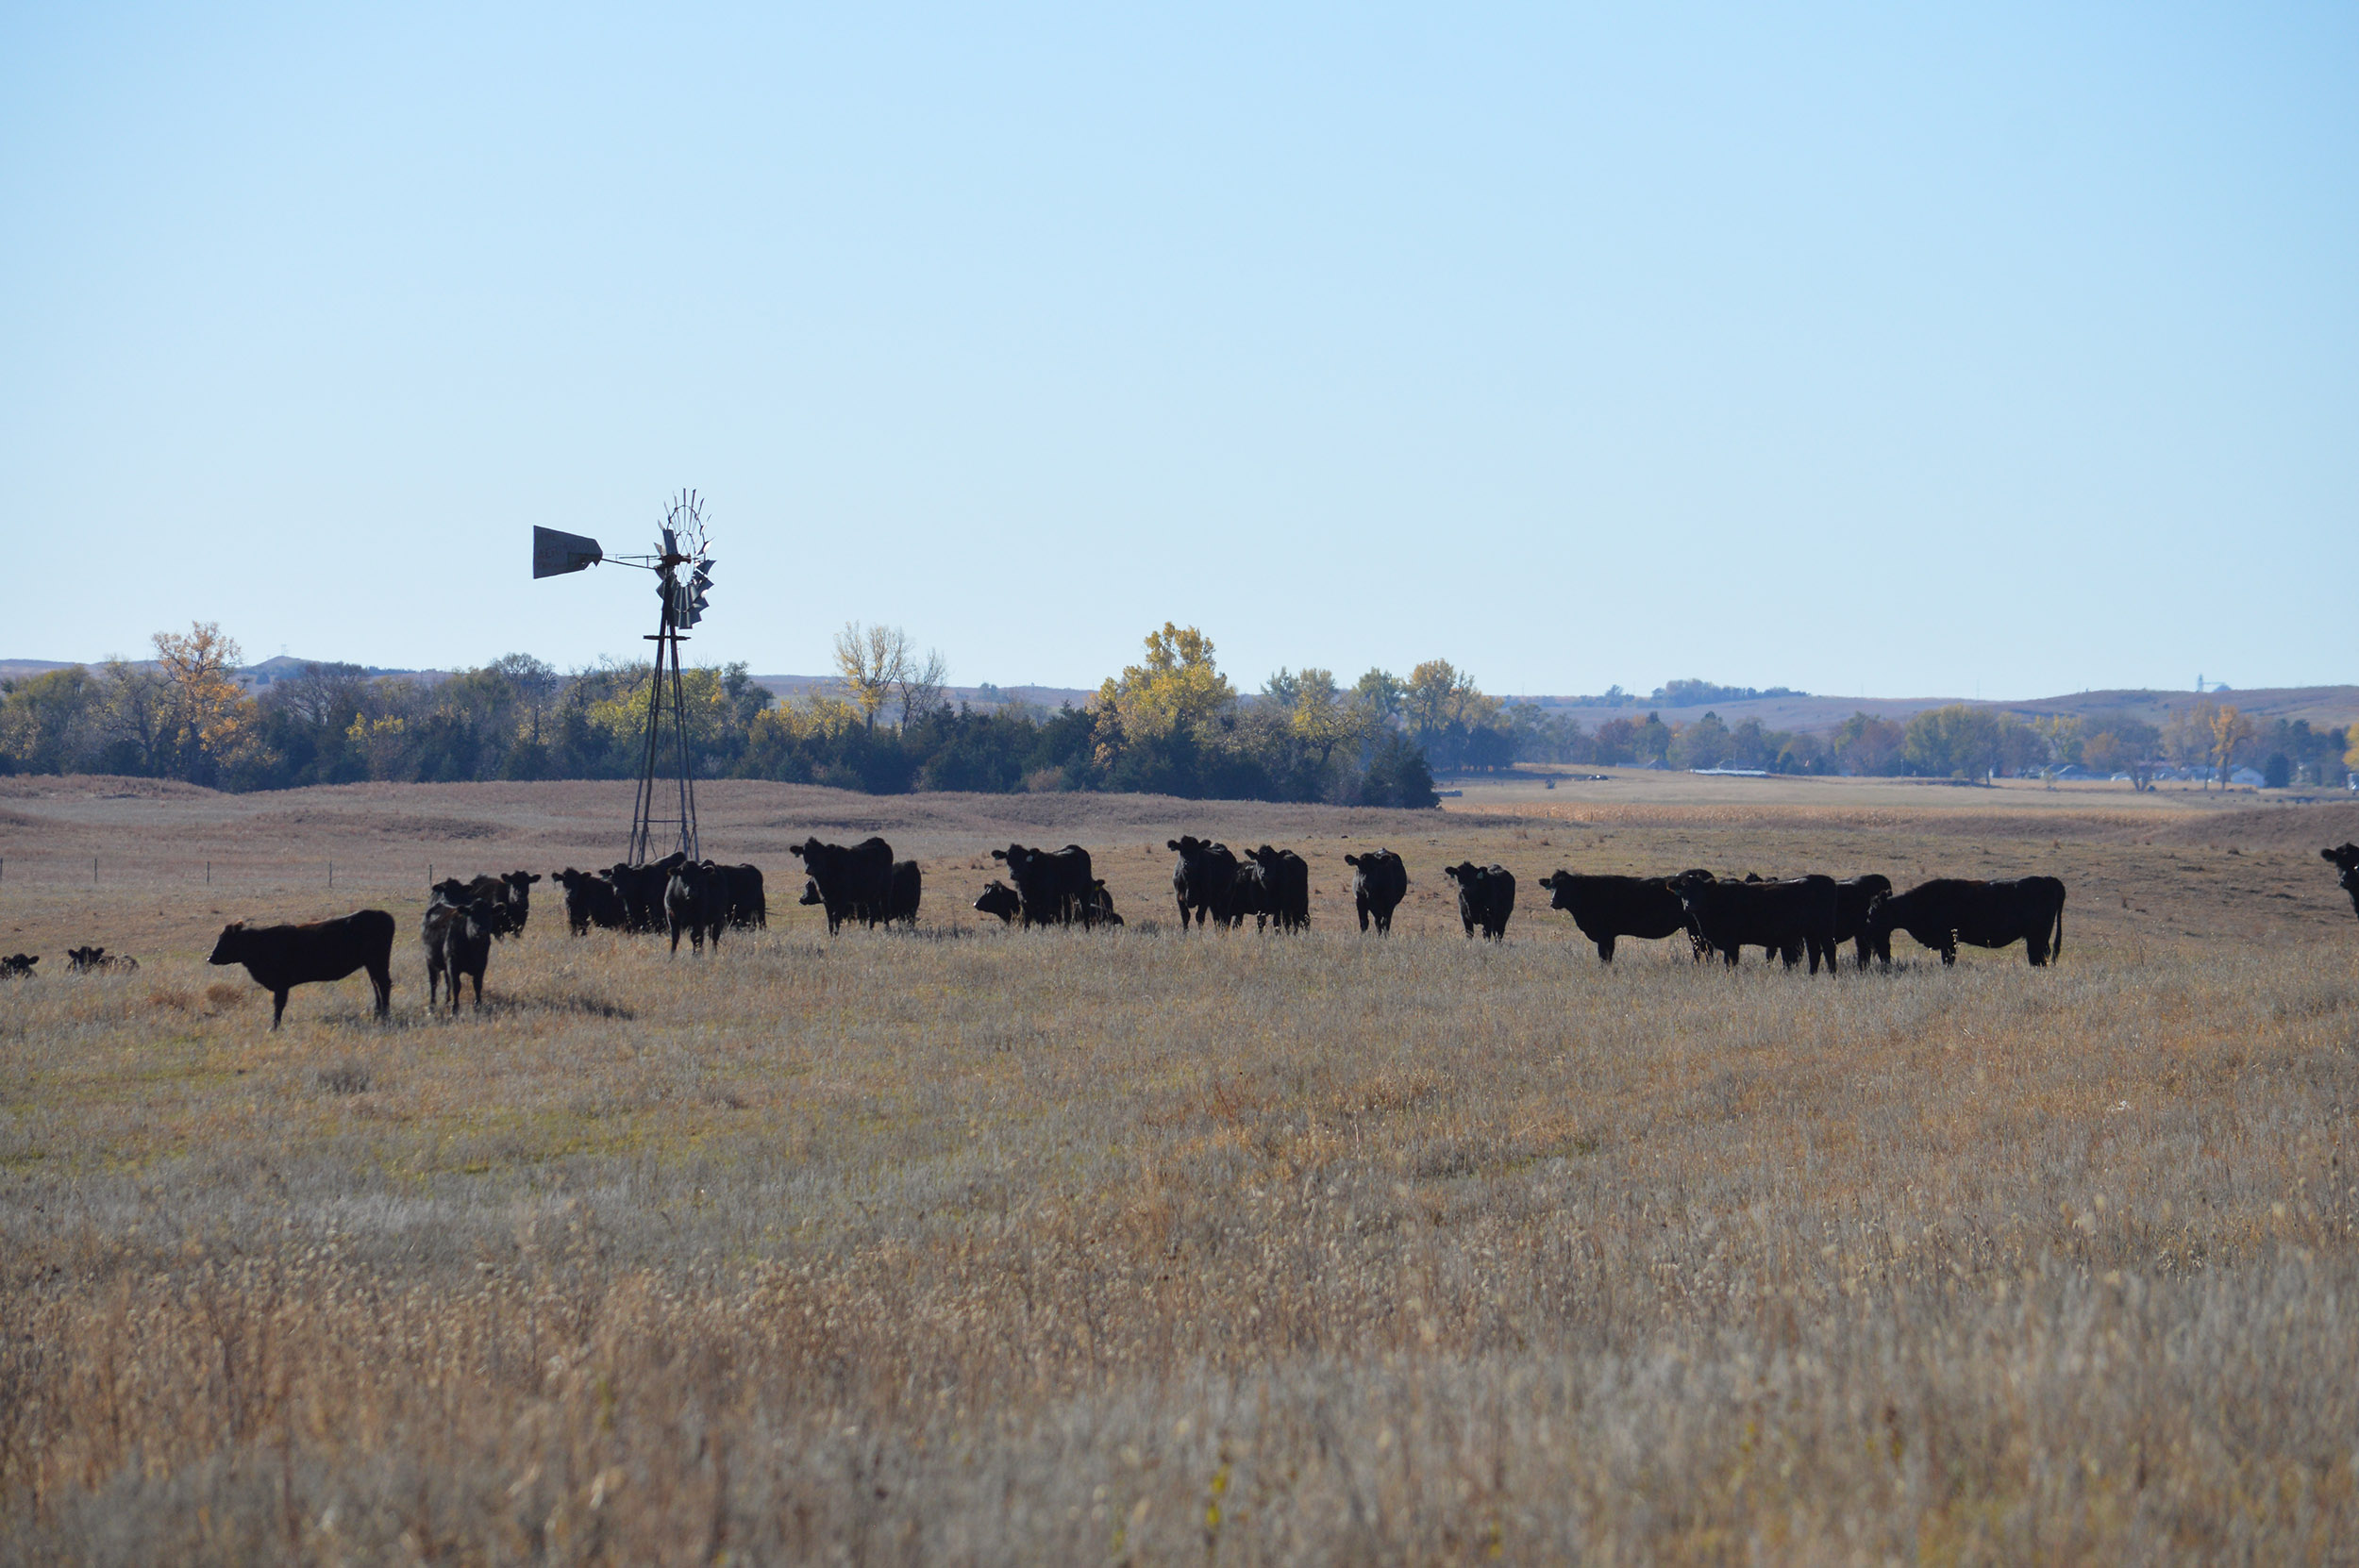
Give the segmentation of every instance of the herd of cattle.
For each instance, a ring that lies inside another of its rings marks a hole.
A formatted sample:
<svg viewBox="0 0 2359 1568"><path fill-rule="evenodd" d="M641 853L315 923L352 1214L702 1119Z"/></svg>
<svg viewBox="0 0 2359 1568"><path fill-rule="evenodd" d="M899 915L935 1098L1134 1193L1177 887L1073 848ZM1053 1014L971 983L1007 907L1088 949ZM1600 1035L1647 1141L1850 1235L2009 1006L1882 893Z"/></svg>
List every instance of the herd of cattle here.
<svg viewBox="0 0 2359 1568"><path fill-rule="evenodd" d="M1619 941L1685 938L1697 961L1716 955L1732 967L1745 948L1832 973L1841 943L1853 942L1859 965L1890 963L1890 935L1898 929L1953 964L1960 944L1999 949L2021 941L2034 968L2061 955L2065 885L2047 876L1992 881L1939 877L1900 892L1883 876L1722 879L1700 868L1664 877L1556 873L1537 882L1609 963ZM674 954L684 934L698 954L726 928L767 926L762 872L675 855L648 865L554 873L574 935L599 928L668 934ZM368 973L378 1017L390 1010L393 916L373 909L330 921L251 928L240 921L223 929L209 962L242 965L274 998L273 1028L279 1026L292 987ZM1180 926L1306 930L1310 924L1309 863L1296 852L1264 844L1242 854L1192 836L1168 841ZM432 1009L446 992L455 1011L463 976L478 1008L493 942L526 930L537 872L436 881L421 926ZM917 921L923 882L919 868L877 837L849 847L810 840L790 849L807 872L801 904L822 908L831 935L849 920L873 926ZM1086 848L1048 850L1013 844L992 852L1011 881L990 880L973 907L1009 925L1096 927L1123 924ZM1516 878L1505 866L1447 865L1465 935L1503 940L1515 905ZM1402 858L1382 848L1345 856L1361 930L1387 934L1410 884ZM2359 913L2359 842L2321 851ZM92 946L68 950L73 972L136 971L137 959ZM21 953L0 958L0 979L31 977L40 957Z"/></svg>

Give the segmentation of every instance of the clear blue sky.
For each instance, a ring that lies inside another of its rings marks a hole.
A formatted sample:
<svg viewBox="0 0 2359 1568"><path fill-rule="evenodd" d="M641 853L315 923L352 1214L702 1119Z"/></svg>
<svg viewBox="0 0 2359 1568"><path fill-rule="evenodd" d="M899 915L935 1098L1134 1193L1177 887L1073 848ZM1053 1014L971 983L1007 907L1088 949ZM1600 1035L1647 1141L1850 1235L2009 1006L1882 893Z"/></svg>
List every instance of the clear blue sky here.
<svg viewBox="0 0 2359 1568"><path fill-rule="evenodd" d="M846 618L895 623L947 654L955 680L1095 684L1166 618L1201 625L1246 688L1280 663L1358 671L1447 656L1494 691L1583 692L1685 676L1844 693L2031 695L2092 686L2359 681L2359 10L2350 6L1371 8L443 8L11 6L0 11L0 539L11 566L0 656L138 655L156 627L217 619L249 652L458 665L525 648L563 664L636 654L655 600L638 574L529 579L529 525L560 525L639 548L677 486L709 494L722 569L699 656L813 672Z"/></svg>

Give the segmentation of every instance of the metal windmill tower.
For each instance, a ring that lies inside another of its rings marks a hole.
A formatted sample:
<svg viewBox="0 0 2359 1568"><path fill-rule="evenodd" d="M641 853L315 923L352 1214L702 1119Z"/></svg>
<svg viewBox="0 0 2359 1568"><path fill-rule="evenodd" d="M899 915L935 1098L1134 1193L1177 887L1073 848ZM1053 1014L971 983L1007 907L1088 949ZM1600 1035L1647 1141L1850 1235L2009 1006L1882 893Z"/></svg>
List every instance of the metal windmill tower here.
<svg viewBox="0 0 2359 1568"><path fill-rule="evenodd" d="M685 489L670 503L654 554L608 558L595 540L539 526L534 528L534 577L570 574L609 560L651 571L656 577L661 606L658 631L644 639L656 643L651 669L642 758L626 863L641 865L678 850L693 860L701 858L679 644L704 615L713 563L699 494Z"/></svg>

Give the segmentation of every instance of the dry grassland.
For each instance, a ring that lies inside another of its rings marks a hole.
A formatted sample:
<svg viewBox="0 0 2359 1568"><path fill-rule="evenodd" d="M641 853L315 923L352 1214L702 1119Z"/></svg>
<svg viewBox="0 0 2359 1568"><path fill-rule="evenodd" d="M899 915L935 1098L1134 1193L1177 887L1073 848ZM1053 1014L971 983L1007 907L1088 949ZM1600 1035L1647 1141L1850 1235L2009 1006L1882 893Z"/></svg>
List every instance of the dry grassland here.
<svg viewBox="0 0 2359 1568"><path fill-rule="evenodd" d="M566 938L552 901L494 956L484 1011L427 1020L413 939L424 874L612 860L611 785L363 789L240 799L98 781L12 781L0 795L0 952L96 941L140 954L137 976L43 978L0 989L0 1549L7 1561L2259 1561L2347 1560L2359 1525L2359 1173L2342 1161L2359 1093L2359 926L2316 850L2359 834L2359 809L2018 804L1995 792L1781 800L1487 801L1439 816L1124 799L862 798L751 784L710 790L709 849L767 867L779 917L700 964L645 941ZM1631 943L1610 971L1528 892L1546 870L1680 869L2061 875L2071 887L2062 965L2033 973L2015 950L1841 976L1693 967L1659 943ZM397 911L396 1018L374 1025L361 982L297 991L282 1032L243 976L201 961L223 919L343 912L368 903ZM1166 837L1184 829L1303 847L1319 891L1309 938L1180 936L1165 914ZM1004 933L963 909L992 843L1088 842L1132 924L1103 936ZM879 830L928 865L922 934L823 936L783 843ZM1506 945L1463 941L1438 867L1465 856L1510 864L1528 888ZM1416 894L1389 943L1352 927L1340 852L1380 840L1408 858Z"/></svg>

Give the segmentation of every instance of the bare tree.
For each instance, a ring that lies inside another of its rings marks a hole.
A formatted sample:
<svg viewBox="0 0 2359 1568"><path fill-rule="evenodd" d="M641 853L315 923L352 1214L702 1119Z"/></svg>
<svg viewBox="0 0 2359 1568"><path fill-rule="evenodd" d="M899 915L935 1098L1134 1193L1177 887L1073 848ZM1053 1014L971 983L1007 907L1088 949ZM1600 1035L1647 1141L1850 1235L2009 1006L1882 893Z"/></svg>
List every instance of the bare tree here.
<svg viewBox="0 0 2359 1568"><path fill-rule="evenodd" d="M833 650L839 676L852 703L862 711L866 724L871 729L893 691L903 679L911 658L908 638L899 628L879 626L863 627L859 622L847 622L835 638Z"/></svg>
<svg viewBox="0 0 2359 1568"><path fill-rule="evenodd" d="M947 673L946 662L938 649L929 649L923 659L907 663L897 683L902 728L907 728L912 722L923 719L945 705L944 696Z"/></svg>

